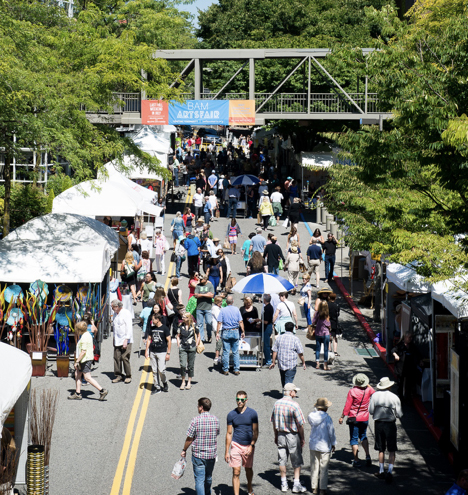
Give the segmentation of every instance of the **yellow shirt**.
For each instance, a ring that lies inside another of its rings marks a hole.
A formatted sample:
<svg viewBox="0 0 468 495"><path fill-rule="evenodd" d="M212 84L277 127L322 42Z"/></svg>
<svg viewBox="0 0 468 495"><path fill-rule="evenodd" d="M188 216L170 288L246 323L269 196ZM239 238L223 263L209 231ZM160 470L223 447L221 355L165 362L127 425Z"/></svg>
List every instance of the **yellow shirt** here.
<svg viewBox="0 0 468 495"><path fill-rule="evenodd" d="M270 202L266 202L262 201L260 205L260 213L262 216L265 215L272 215L273 213L273 211L272 206Z"/></svg>
<svg viewBox="0 0 468 495"><path fill-rule="evenodd" d="M80 352L85 351L85 355L80 362L83 363L87 361L91 361L94 359L93 348L93 340L91 335L87 330L81 337L78 343L77 348L77 357L82 353Z"/></svg>

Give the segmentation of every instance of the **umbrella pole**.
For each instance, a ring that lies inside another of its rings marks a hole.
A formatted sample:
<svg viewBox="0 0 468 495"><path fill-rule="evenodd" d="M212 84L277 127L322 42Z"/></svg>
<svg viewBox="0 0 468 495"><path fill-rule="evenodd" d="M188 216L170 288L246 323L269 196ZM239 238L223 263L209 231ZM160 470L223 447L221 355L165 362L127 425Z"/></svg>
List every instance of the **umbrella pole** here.
<svg viewBox="0 0 468 495"><path fill-rule="evenodd" d="M260 341L261 349L261 362L260 366L263 367L264 359L264 313L265 312L261 313L262 317L262 326L261 343Z"/></svg>

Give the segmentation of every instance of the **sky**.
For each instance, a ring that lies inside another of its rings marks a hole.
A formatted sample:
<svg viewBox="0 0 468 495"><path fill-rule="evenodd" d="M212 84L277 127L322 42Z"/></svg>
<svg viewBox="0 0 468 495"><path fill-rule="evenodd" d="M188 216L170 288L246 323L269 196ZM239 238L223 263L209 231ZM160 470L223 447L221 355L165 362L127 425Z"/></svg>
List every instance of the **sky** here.
<svg viewBox="0 0 468 495"><path fill-rule="evenodd" d="M188 5L180 5L179 8L181 10L187 11L191 13L192 15L197 16L198 12L197 9L204 10L205 10L213 3L215 3L215 0L195 0L192 4ZM196 17L194 20L194 24L197 28L198 27L198 23Z"/></svg>

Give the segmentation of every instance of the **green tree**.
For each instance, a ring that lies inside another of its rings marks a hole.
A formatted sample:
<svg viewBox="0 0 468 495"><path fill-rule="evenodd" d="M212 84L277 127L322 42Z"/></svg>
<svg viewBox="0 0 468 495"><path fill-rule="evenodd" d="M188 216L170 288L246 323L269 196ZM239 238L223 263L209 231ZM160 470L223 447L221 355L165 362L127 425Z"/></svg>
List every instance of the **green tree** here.
<svg viewBox="0 0 468 495"><path fill-rule="evenodd" d="M465 1L427 0L418 2L409 14L409 24L395 22L395 18L389 18L387 27L392 39L381 45L381 50L368 57L366 69L379 88L383 109L394 114L394 118L386 123L382 133L375 127L364 127L357 131L351 130L335 136L344 150L343 155L355 165L333 167L326 203L329 209L349 225L351 244L358 248L371 247L378 252L390 253L393 259L404 263L417 261L419 273L437 279L452 276L461 267L468 267L468 260L465 242L456 243L457 234L465 234L468 217L468 166L467 135L462 133L468 101L466 82L468 75L468 19Z"/></svg>
<svg viewBox="0 0 468 495"><path fill-rule="evenodd" d="M46 211L47 213L51 213L53 209L53 202L55 198L54 190L52 189L51 189L48 195L47 200L47 204Z"/></svg>

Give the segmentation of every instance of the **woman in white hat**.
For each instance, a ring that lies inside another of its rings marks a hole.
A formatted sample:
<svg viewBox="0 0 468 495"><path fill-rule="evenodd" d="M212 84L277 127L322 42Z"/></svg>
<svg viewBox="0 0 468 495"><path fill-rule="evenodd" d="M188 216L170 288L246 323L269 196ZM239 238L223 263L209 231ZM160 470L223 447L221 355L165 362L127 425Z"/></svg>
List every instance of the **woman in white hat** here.
<svg viewBox="0 0 468 495"><path fill-rule="evenodd" d="M346 423L348 424L350 436L350 443L354 457L353 462L353 467L359 467L361 464L358 456L359 440L366 454L366 465L370 466L372 463L369 451L369 445L366 433L369 419L369 405L372 394L376 391L369 385L369 379L364 373L359 373L352 378L353 387L348 393L346 402L341 416L339 420L339 424L343 424L343 419L348 416Z"/></svg>
<svg viewBox="0 0 468 495"><path fill-rule="evenodd" d="M314 406L314 410L308 416L308 421L311 427L310 440L309 438L310 459L311 481L312 493L317 494L320 486L320 495L324 495L327 493L328 477L328 472L331 453L335 451L336 443L336 437L333 422L327 411L332 404L327 398L318 398Z"/></svg>
<svg viewBox="0 0 468 495"><path fill-rule="evenodd" d="M292 246L290 251L287 256L285 264L288 272L288 278L289 282L293 284L294 288L293 293L294 295L298 285L298 281L300 269L300 262L301 256L298 252L297 246Z"/></svg>

